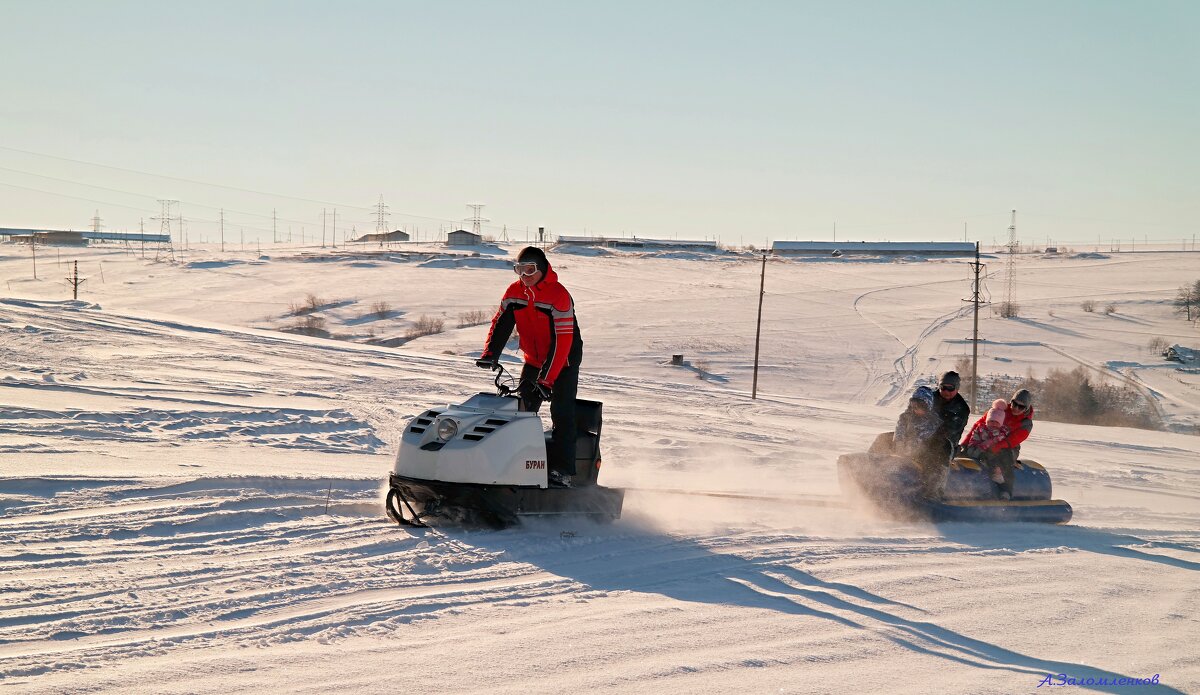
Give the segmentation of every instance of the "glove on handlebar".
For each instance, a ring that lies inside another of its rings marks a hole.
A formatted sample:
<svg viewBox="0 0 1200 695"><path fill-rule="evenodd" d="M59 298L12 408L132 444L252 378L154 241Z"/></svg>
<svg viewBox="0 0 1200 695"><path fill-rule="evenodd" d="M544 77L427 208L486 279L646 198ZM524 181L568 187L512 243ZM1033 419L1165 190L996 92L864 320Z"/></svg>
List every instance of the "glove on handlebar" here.
<svg viewBox="0 0 1200 695"><path fill-rule="evenodd" d="M477 367L494 371L495 370L499 369L499 364L497 359L489 357L476 359L475 363Z"/></svg>
<svg viewBox="0 0 1200 695"><path fill-rule="evenodd" d="M540 381L524 380L518 386L517 391L522 397L530 399L536 398L536 399L544 402L550 400L552 396L552 388L548 385Z"/></svg>

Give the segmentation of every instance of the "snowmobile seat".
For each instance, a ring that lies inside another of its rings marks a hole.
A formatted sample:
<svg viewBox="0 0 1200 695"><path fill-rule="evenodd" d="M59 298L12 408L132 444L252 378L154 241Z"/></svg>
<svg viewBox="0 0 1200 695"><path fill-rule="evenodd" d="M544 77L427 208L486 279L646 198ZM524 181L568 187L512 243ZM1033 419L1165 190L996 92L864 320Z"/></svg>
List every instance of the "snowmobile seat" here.
<svg viewBox="0 0 1200 695"><path fill-rule="evenodd" d="M576 473L572 482L576 484L589 485L596 483L599 470L600 456L599 444L602 424L602 402L576 399L577 444L576 451Z"/></svg>
<svg viewBox="0 0 1200 695"><path fill-rule="evenodd" d="M890 431L879 434L872 443L868 450L868 453L875 454L894 454L894 433Z"/></svg>
<svg viewBox="0 0 1200 695"><path fill-rule="evenodd" d="M573 486L593 485L597 482L600 454L599 444L602 421L602 402L577 399L575 415L576 419L576 454L575 475L570 479ZM547 432L548 457L553 457L553 450L549 446L552 432ZM548 461L550 469L559 469L556 460Z"/></svg>

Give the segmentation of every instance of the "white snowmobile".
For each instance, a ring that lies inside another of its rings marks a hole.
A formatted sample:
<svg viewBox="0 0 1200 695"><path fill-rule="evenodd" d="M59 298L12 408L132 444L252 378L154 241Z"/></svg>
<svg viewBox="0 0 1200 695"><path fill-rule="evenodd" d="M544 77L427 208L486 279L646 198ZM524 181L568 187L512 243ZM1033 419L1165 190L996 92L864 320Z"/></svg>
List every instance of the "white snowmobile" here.
<svg viewBox="0 0 1200 695"><path fill-rule="evenodd" d="M495 376L496 394L479 393L459 404L428 410L412 419L404 429L385 503L387 516L402 525L425 526L428 520L442 519L466 525L508 526L527 516L573 516L608 522L620 517L625 491L595 484L601 464L599 443L602 423L602 403L576 399L577 443L575 474L569 478L569 486L550 486L549 470L563 468L547 457L549 432L544 432L538 413L520 411L515 378L500 365Z"/></svg>

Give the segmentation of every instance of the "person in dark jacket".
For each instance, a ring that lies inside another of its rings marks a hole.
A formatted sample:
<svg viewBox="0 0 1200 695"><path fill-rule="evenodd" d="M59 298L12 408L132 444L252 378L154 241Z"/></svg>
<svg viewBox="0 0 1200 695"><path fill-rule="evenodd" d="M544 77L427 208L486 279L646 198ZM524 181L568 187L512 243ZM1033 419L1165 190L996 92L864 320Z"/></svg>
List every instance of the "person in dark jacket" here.
<svg viewBox="0 0 1200 695"><path fill-rule="evenodd" d="M482 355L476 365L493 370L515 326L519 334L519 345L525 361L517 387L522 411L537 412L544 401L549 400L553 432L548 451L550 483L557 486L570 486L570 476L575 474L576 437L577 433L575 406L583 344L571 295L559 281L544 252L530 245L520 252L513 269L519 277L506 290L491 324Z"/></svg>
<svg viewBox="0 0 1200 695"><path fill-rule="evenodd" d="M1006 436L989 444L986 448L974 447L984 439L979 433L987 426L987 414L976 422L963 440L963 445L979 449L979 460L987 467L999 467L1003 480L998 486L998 497L1002 500L1011 499L1013 494L1014 469L1021 443L1029 437L1033 426L1033 414L1032 397L1029 391L1021 389L1013 394L1004 412L1003 426L1007 431Z"/></svg>
<svg viewBox="0 0 1200 695"><path fill-rule="evenodd" d="M970 406L958 391L962 380L956 371L946 371L939 381L938 396L935 400L935 411L941 420L941 425L936 436L936 440L948 459L956 453L955 446L961 439L971 414Z"/></svg>
<svg viewBox="0 0 1200 695"><path fill-rule="evenodd" d="M935 497L939 494L949 459L948 453L938 439L943 424L936 412L937 395L926 385L917 388L910 398L906 410L899 416L893 437L893 453L910 459L919 469L921 480L921 493L927 497Z"/></svg>
<svg viewBox="0 0 1200 695"><path fill-rule="evenodd" d="M906 410L899 416L893 437L895 454L906 456L922 456L924 451L928 448L930 440L935 436L941 425L935 411L935 395L929 387L918 387L910 398Z"/></svg>

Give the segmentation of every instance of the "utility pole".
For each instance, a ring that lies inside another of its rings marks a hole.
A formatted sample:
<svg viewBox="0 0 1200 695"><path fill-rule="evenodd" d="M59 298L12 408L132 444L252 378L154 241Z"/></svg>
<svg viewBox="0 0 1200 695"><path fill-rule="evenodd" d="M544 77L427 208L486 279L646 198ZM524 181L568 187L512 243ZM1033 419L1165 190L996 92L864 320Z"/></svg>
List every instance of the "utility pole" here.
<svg viewBox="0 0 1200 695"><path fill-rule="evenodd" d="M144 218L139 218L139 228L141 244L141 253L143 260L145 257L145 251L144 228Z"/></svg>
<svg viewBox="0 0 1200 695"><path fill-rule="evenodd" d="M975 261L970 264L974 272L973 294L972 296L974 320L972 343L972 364L970 400L968 405L977 410L978 382L977 384L978 372L979 319L980 294L981 296L980 277L983 266L980 261L980 246L978 240L975 245Z"/></svg>
<svg viewBox="0 0 1200 695"><path fill-rule="evenodd" d="M765 292L765 271L767 255L764 250L762 258L762 265L760 277L760 293L758 307L758 316L756 330L755 350L754 361L752 387L752 399L756 399L759 361L761 330L761 322L763 299Z"/></svg>
<svg viewBox="0 0 1200 695"><path fill-rule="evenodd" d="M277 220L276 209L273 209L273 213L272 217L273 223L273 235L272 244L278 244L277 235Z"/></svg>
<svg viewBox="0 0 1200 695"><path fill-rule="evenodd" d="M321 248L325 248L326 232L326 211L324 208L322 211L322 241Z"/></svg>
<svg viewBox="0 0 1200 695"><path fill-rule="evenodd" d="M224 239L224 218L223 207L220 211L220 243L221 251L223 254L225 250Z"/></svg>
<svg viewBox="0 0 1200 695"><path fill-rule="evenodd" d="M336 217L337 211L335 207L332 214L331 233L332 246L335 250L337 248L336 241Z"/></svg>
<svg viewBox="0 0 1200 695"><path fill-rule="evenodd" d="M78 263L77 259L74 263L74 268L73 275L66 278L67 283L72 285L73 289L73 299L78 300L78 291L79 285L86 281L86 280L79 278L78 267Z"/></svg>

